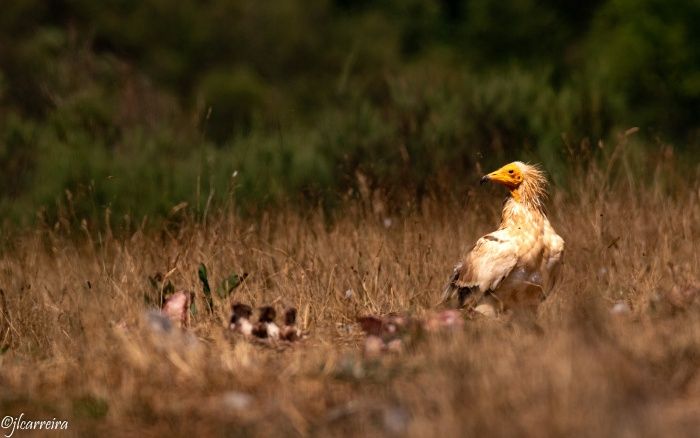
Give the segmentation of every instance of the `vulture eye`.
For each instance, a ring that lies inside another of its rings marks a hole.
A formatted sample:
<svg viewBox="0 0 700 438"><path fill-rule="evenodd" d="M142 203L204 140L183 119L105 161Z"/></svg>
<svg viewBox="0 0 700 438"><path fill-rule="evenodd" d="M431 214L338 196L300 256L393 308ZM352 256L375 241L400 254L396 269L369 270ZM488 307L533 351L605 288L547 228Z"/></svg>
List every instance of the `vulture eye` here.
<svg viewBox="0 0 700 438"><path fill-rule="evenodd" d="M512 169L508 171L509 174L513 174L514 172Z"/></svg>

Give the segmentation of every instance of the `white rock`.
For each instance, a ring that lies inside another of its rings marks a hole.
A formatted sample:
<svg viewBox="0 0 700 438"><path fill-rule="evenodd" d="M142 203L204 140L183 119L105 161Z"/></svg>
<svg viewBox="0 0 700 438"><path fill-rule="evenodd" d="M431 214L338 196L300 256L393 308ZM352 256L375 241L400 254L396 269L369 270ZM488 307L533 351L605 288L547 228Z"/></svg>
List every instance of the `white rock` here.
<svg viewBox="0 0 700 438"><path fill-rule="evenodd" d="M610 313L614 315L623 315L628 314L632 311L631 310L629 306L626 302L621 301L614 304L610 310Z"/></svg>
<svg viewBox="0 0 700 438"><path fill-rule="evenodd" d="M231 409L236 410L241 410L245 409L251 405L254 400L251 395L243 392L235 391L230 391L225 393L221 397L221 401L223 405Z"/></svg>

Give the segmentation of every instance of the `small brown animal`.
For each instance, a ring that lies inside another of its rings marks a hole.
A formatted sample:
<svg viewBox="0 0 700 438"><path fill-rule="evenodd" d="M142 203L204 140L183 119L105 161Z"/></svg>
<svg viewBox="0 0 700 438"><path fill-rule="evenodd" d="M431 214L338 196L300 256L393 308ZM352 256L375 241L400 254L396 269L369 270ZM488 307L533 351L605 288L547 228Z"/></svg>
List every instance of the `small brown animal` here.
<svg viewBox="0 0 700 438"><path fill-rule="evenodd" d="M280 336L280 330L274 321L276 317L276 310L271 306L265 306L260 308L260 313L258 323L253 327L252 334L257 337L262 338L266 338L272 340L277 340Z"/></svg>
<svg viewBox="0 0 700 438"><path fill-rule="evenodd" d="M285 318L284 325L281 330L280 334L280 338L287 341L293 342L301 338L301 331L296 327L297 310L294 308L288 308L285 312Z"/></svg>
<svg viewBox="0 0 700 438"><path fill-rule="evenodd" d="M230 329L242 334L245 336L251 336L253 331L253 324L249 321L252 314L252 308L248 305L240 303L234 303L232 307L232 314L229 327Z"/></svg>

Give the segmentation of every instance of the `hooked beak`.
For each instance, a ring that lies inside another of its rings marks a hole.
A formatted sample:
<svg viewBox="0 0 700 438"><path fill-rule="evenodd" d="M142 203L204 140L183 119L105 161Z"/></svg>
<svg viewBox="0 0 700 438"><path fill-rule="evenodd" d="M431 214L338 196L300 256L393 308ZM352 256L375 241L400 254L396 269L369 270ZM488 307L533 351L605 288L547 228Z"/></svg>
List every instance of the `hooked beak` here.
<svg viewBox="0 0 700 438"><path fill-rule="evenodd" d="M490 180L490 176L488 175L484 175L480 180L480 185L482 185Z"/></svg>

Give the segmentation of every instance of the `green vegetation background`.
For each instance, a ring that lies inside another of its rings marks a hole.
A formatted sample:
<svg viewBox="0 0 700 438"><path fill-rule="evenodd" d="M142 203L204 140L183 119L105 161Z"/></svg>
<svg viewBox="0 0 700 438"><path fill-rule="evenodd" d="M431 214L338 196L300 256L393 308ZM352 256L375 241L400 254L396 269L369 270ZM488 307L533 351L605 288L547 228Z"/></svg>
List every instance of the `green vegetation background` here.
<svg viewBox="0 0 700 438"><path fill-rule="evenodd" d="M632 125L641 128L630 148L651 161L659 154L696 158L700 110L700 3L674 0L541 1L529 0L275 0L3 0L0 16L0 223L52 222L64 208L76 219L101 220L108 211L112 218L167 217L178 204L201 216L208 205L232 205L245 212L280 203L331 207L345 198L378 189L398 206L419 202L426 195L461 190L471 182L477 163L488 166L516 158L541 161L561 185L569 162L590 158Z"/></svg>

